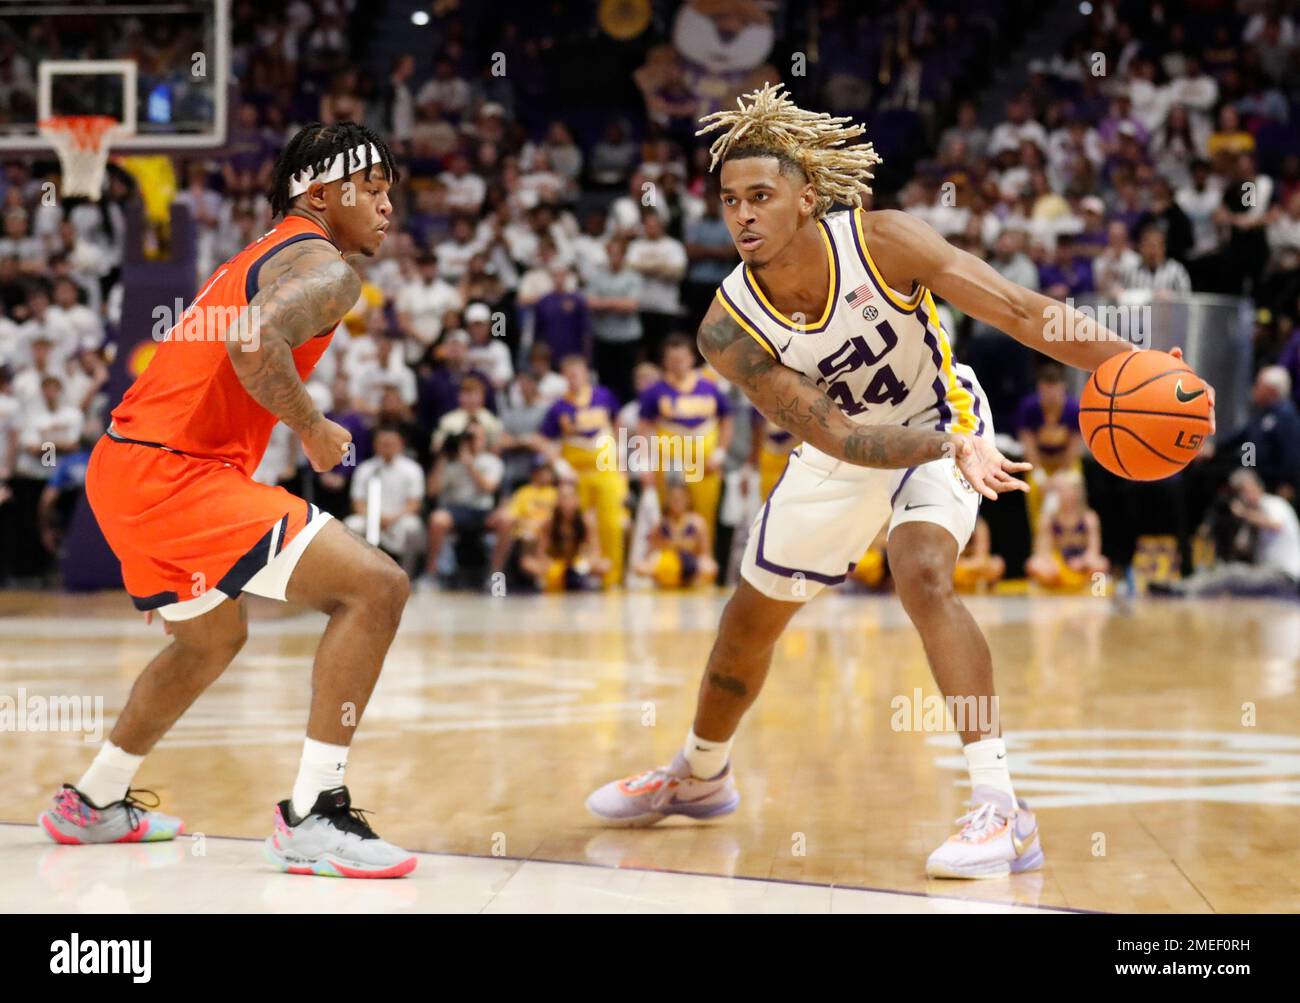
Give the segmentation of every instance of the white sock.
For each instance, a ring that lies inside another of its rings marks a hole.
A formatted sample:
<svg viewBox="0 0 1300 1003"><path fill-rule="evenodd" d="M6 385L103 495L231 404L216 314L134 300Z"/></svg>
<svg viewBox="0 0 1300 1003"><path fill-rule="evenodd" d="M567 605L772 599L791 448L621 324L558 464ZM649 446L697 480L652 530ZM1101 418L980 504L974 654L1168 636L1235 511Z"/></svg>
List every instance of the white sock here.
<svg viewBox="0 0 1300 1003"><path fill-rule="evenodd" d="M324 743L307 738L304 743L299 772L292 791L291 806L296 819L302 819L309 815L320 793L343 786L343 780L348 758L349 747Z"/></svg>
<svg viewBox="0 0 1300 1003"><path fill-rule="evenodd" d="M102 807L123 799L145 756L127 753L109 741L105 741L95 758L75 787L94 805Z"/></svg>
<svg viewBox="0 0 1300 1003"><path fill-rule="evenodd" d="M1015 806L1015 794L1010 780L1006 749L1003 739L998 737L965 744L963 751L967 760L972 788L981 786L994 788L1007 794Z"/></svg>
<svg viewBox="0 0 1300 1003"><path fill-rule="evenodd" d="M722 772L727 763L734 738L723 741L711 741L699 738L692 730L689 734L683 748L683 753L695 777L702 779L712 779Z"/></svg>

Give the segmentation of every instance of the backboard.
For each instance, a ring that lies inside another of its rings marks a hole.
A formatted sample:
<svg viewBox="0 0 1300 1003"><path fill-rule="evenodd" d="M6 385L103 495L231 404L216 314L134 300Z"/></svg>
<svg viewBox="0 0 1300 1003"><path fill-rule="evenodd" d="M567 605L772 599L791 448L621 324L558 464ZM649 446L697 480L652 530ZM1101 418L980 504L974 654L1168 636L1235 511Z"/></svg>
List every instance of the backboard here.
<svg viewBox="0 0 1300 1003"><path fill-rule="evenodd" d="M0 62L10 63L13 82L7 109L0 109L0 154L49 150L49 145L39 132L37 123L52 116L107 115L123 123L110 145L115 152L205 149L225 145L230 67L229 0L79 0L67 3L0 1Z"/></svg>

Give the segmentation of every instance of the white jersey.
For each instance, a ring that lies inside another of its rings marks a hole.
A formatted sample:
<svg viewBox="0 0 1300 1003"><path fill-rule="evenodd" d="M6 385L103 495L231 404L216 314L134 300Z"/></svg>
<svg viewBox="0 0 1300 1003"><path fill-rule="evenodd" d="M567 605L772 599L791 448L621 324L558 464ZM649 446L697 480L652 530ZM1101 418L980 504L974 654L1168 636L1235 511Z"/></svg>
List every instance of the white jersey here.
<svg viewBox="0 0 1300 1003"><path fill-rule="evenodd" d="M716 296L734 320L782 363L815 381L852 421L864 424L893 424L986 435L988 414L972 370L954 362L950 345L929 290L919 285L908 297L887 286L866 245L861 208L829 214L818 222L830 267L830 289L821 317L812 323L800 323L779 313L768 301L746 264L739 264L722 283Z"/></svg>

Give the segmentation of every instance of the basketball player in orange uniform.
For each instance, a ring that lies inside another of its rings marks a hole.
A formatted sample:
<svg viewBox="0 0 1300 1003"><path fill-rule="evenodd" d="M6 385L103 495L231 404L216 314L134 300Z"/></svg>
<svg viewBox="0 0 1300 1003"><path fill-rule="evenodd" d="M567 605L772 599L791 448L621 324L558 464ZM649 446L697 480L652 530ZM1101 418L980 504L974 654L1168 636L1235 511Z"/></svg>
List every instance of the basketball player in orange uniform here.
<svg viewBox="0 0 1300 1003"><path fill-rule="evenodd" d="M948 244L927 224L900 211L866 212L861 205L877 156L870 144L847 145L865 130L846 119L804 111L771 84L704 122L723 131L710 150L721 177L722 214L741 258L702 320L697 345L716 371L740 387L763 414L801 440L751 528L739 585L726 607L699 689L693 727L673 763L603 785L586 800L589 811L611 825L651 825L672 814L706 819L733 812L740 802L729 756L736 730L764 683L777 641L794 614L826 585L839 584L882 526L888 526L887 558L901 603L920 634L933 674L945 696L981 709L977 721L958 722L971 778L972 809L926 863L935 877L991 878L1042 866L1035 817L1014 793L996 708L990 650L976 622L953 591L955 561L974 529L980 499L1028 487L1019 477L1030 465L1008 461L994 446L990 415L973 371L955 362L931 293L1058 361L1089 370L1131 347L1068 306L1007 281L983 261ZM847 212L829 212L836 202L851 206Z"/></svg>
<svg viewBox="0 0 1300 1003"><path fill-rule="evenodd" d="M105 745L76 785L65 784L39 822L54 840L66 844L167 840L183 831L180 820L149 809L129 788L142 759L240 651L247 634L244 592L304 604L330 616L314 661L307 737L291 797L279 803L266 855L282 871L349 877L397 877L413 870L416 857L380 839L352 806L343 776L351 740L377 679L409 594L407 578L395 562L303 499L251 479L277 420L296 432L314 471L329 471L349 457L350 433L321 414L304 385L341 319L357 300L362 283L347 258L374 255L384 239L392 209L388 193L397 176L390 151L369 129L346 122L301 129L277 159L269 197L279 224L218 268L161 344L149 365L113 412L109 430L94 449L85 479L88 501L121 566L126 589L148 620L158 612L172 641L143 670Z"/></svg>

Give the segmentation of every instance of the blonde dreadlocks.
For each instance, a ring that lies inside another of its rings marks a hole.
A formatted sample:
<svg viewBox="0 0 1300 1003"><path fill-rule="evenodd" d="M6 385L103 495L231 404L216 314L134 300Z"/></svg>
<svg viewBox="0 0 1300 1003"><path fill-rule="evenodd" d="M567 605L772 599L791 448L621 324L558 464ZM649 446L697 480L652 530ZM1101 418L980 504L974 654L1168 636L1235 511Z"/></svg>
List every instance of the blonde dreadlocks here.
<svg viewBox="0 0 1300 1003"><path fill-rule="evenodd" d="M872 167L883 161L869 142L846 147L844 143L866 133L863 125L847 125L852 119L802 110L783 92L783 84L769 84L737 99L738 110L723 110L701 118L697 137L721 128L725 130L710 146L710 170L733 156L770 154L798 165L818 196L814 216L823 217L836 202L861 207L862 195L871 191Z"/></svg>

